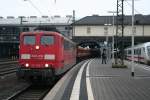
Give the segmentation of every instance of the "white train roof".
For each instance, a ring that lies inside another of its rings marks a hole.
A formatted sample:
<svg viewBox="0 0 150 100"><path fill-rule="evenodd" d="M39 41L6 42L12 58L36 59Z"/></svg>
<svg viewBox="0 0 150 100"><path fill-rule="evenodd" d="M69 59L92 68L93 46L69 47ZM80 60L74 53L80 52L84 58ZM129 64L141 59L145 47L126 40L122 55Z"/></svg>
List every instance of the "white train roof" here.
<svg viewBox="0 0 150 100"><path fill-rule="evenodd" d="M137 48L140 48L150 46L150 42L146 42L144 43L143 43L135 45L134 46L135 50ZM124 50L127 50L132 49L132 47L129 47Z"/></svg>

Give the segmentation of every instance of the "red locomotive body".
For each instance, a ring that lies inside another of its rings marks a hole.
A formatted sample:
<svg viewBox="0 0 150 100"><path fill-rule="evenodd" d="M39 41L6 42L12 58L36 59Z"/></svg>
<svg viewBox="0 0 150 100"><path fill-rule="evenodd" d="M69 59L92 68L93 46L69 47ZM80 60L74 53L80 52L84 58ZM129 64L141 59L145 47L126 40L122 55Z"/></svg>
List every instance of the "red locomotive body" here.
<svg viewBox="0 0 150 100"><path fill-rule="evenodd" d="M17 72L17 76L20 77L46 77L44 78L50 77L54 77L61 74L65 72L73 66L76 62L76 45L70 40L63 36L59 33L58 32L40 31L36 31L32 32L24 32L20 34L20 40L19 59L19 65L20 65Z"/></svg>

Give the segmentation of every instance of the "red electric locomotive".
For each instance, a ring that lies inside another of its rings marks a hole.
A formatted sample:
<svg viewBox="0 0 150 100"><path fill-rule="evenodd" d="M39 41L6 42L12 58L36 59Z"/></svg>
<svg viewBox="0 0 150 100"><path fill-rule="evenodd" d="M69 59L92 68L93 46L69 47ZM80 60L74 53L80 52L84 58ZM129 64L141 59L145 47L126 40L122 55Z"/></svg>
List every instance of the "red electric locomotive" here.
<svg viewBox="0 0 150 100"><path fill-rule="evenodd" d="M26 78L36 77L49 78L57 76L65 72L73 66L76 62L76 47L75 43L70 40L59 33L58 32L46 31L34 31L32 32L24 32L20 34L20 40L19 59L19 67L17 72L17 76L20 78L24 77L24 78L28 77Z"/></svg>

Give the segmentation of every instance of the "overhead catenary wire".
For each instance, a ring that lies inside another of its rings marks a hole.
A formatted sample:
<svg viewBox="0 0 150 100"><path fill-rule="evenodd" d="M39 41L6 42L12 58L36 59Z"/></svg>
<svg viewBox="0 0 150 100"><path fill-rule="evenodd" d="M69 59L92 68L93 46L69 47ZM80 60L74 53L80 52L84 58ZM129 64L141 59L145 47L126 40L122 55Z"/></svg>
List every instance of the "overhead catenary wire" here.
<svg viewBox="0 0 150 100"><path fill-rule="evenodd" d="M134 11L139 14L141 14L138 10L134 8ZM126 2L132 9L132 4L130 4L127 0Z"/></svg>
<svg viewBox="0 0 150 100"><path fill-rule="evenodd" d="M25 1L29 1L29 2L33 8L37 10L40 14L41 15L43 15L41 11L37 8L31 0L23 0Z"/></svg>
<svg viewBox="0 0 150 100"><path fill-rule="evenodd" d="M23 0L25 1L29 1L29 2L33 8L34 8L41 14L39 15L43 15L43 14L39 8L38 10L38 6L37 8L31 0ZM55 5L56 4L56 0L54 0ZM48 12L49 12L49 11L48 10Z"/></svg>
<svg viewBox="0 0 150 100"><path fill-rule="evenodd" d="M142 13L138 11L138 10L134 8L134 11L138 14L142 14ZM130 4L127 0L126 2L132 9L132 4ZM146 21L143 15L142 17L144 21Z"/></svg>

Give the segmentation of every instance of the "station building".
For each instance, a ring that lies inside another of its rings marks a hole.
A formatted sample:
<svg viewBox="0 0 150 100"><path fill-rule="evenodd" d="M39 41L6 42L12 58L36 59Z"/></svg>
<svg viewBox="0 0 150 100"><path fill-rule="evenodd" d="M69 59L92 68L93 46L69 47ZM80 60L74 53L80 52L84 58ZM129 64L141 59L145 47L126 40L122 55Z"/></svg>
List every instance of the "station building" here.
<svg viewBox="0 0 150 100"><path fill-rule="evenodd" d="M108 38L108 42L111 43L112 43L112 36L116 36L116 16L114 16L114 29L113 26L113 16L104 16L94 15L92 16L87 16L77 21L73 24L75 26L73 27L74 33L74 38L73 36L74 41L78 42L79 43L86 40L88 41L92 41L103 42L102 44L107 40L106 37ZM135 42L136 44L139 43L150 41L150 15L145 15L137 14L139 15L135 15L135 22L134 20L135 28L134 26L135 32ZM127 15L125 16L124 17L124 41L126 46L130 46L131 42L132 28L131 23L132 25L132 16L128 15ZM121 34L118 34L118 42L122 40L119 40L119 37L121 37Z"/></svg>

